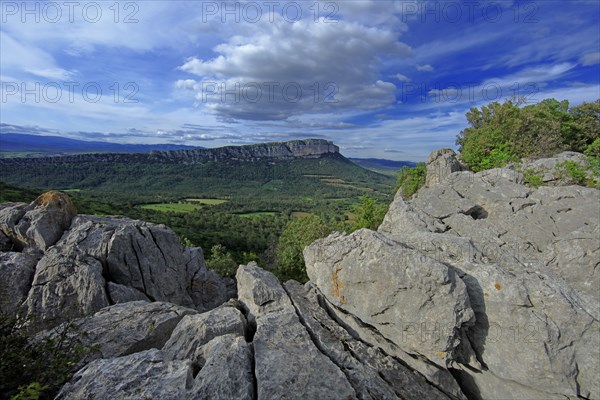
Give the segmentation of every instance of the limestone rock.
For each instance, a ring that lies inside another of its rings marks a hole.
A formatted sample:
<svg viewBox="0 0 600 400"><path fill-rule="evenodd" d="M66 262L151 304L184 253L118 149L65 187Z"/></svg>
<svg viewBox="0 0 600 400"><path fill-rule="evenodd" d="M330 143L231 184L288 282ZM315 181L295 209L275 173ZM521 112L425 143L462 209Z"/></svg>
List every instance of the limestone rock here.
<svg viewBox="0 0 600 400"><path fill-rule="evenodd" d="M221 278L206 270L201 250L195 249L184 249L175 233L164 226L124 218L110 217L77 216L73 221L71 228L57 244L63 252L93 257L102 263L104 275L113 283L134 289L153 301L166 301L189 307L194 307L202 311L213 308L227 300L226 287ZM140 294L131 297L135 292L131 292L122 299L136 299ZM115 291L118 287L113 286L108 289Z"/></svg>
<svg viewBox="0 0 600 400"><path fill-rule="evenodd" d="M319 295L315 288L309 284L303 286L294 281L289 281L284 285L303 322L319 349L335 362L345 373L356 392L358 398L365 399L383 399L400 398L408 400L433 399L450 399L443 392L433 386L421 376L379 348L368 345L355 338L328 315L325 309L319 305Z"/></svg>
<svg viewBox="0 0 600 400"><path fill-rule="evenodd" d="M114 399L131 400L147 399L178 400L185 399L188 391L193 385L191 361L165 361L160 350L152 349L134 354L117 358L101 359L92 362L75 374L71 381L64 386L56 397L57 400L66 400L95 399L110 400Z"/></svg>
<svg viewBox="0 0 600 400"><path fill-rule="evenodd" d="M162 302L154 302L136 301L109 306L97 312L93 316L77 319L70 323L68 333L72 337L87 348L96 347L97 351L89 356L88 360L99 358L110 358L122 356L153 348L161 348L169 338L177 325L184 317L196 314L194 310ZM53 334L53 332L61 332L66 327L62 325L45 334Z"/></svg>
<svg viewBox="0 0 600 400"><path fill-rule="evenodd" d="M206 360L203 356L204 351L203 346L213 339L220 336L231 334L243 337L245 333L245 319L239 310L233 307L221 307L205 313L185 316L179 323L162 349L166 359L189 359L196 363L198 367L202 367Z"/></svg>
<svg viewBox="0 0 600 400"><path fill-rule="evenodd" d="M455 353L462 340L458 333L475 322L475 316L470 304L465 284L452 269L430 257L424 256L420 252L375 232L360 230L347 237L334 235L316 242L306 248L304 252L308 274L311 280L332 303L378 329L386 337L407 352L423 355L442 366L455 359Z"/></svg>
<svg viewBox="0 0 600 400"><path fill-rule="evenodd" d="M8 252L6 253L0 253L0 312L6 315L15 315L19 307L29 292L35 271L35 267L39 258L35 255L23 253Z"/></svg>
<svg viewBox="0 0 600 400"><path fill-rule="evenodd" d="M437 364L422 356L407 353L385 337L371 325L366 324L352 314L348 313L332 304L324 297L324 296L319 295L320 300L319 303L327 313L338 324L351 334L355 338L369 345L376 349L378 349L400 361L417 373L422 375L431 384L445 393L450 397L454 399L466 400L467 399L458 383L448 369Z"/></svg>
<svg viewBox="0 0 600 400"><path fill-rule="evenodd" d="M203 348L202 358L206 360L205 364L196 377L189 399L199 400L208 399L229 399L250 400L255 399L253 368L253 360L251 348L242 337L235 334L229 334L216 337L207 343Z"/></svg>
<svg viewBox="0 0 600 400"><path fill-rule="evenodd" d="M236 275L240 300L253 316L256 326L256 331L253 340L257 386L257 395L259 399L272 399L276 398L299 399L315 398L324 399L351 399L356 398L355 392L344 374L331 360L321 353L312 341L309 334L301 323L291 302L285 291L272 274L257 267L255 263L251 263L247 266L240 266Z"/></svg>
<svg viewBox="0 0 600 400"><path fill-rule="evenodd" d="M397 195L379 229L379 234L360 231L348 236L337 234L316 242L304 251L309 277L322 293L339 323L347 323L364 340L384 348L386 341L391 341L400 349L453 371L465 391L474 399L506 397L519 398L600 398L600 386L594 377L600 373L600 299L598 265L600 221L597 217L600 191L576 186L530 188L523 185L523 173L506 168L475 173L463 171L449 173L437 184L423 188L409 202ZM423 312L439 313L437 320L453 328L447 342L452 349L445 363L439 363L431 349L442 349L425 340L405 340L409 329L397 329L402 320L402 311L420 321L424 320ZM427 265L433 261L445 267L453 277L451 288L465 287L466 294L461 307L451 306L457 302L431 296L436 276ZM467 304L474 314L473 318L453 326L448 324ZM406 362L432 382L436 382L430 373L417 364ZM394 299L405 293L411 296L394 307ZM425 307L415 307L420 301L420 296L427 300ZM394 346L387 345L388 354L396 353Z"/></svg>
<svg viewBox="0 0 600 400"><path fill-rule="evenodd" d="M105 281L102 275L102 264L94 257L67 255L62 253L60 247L55 246L50 249L38 263L32 286L24 306L26 312L31 321L29 326L32 331L51 328L68 320L91 314L109 305L108 298L105 291Z"/></svg>
<svg viewBox="0 0 600 400"><path fill-rule="evenodd" d="M77 211L71 200L66 194L58 192L46 192L40 196L29 205L17 204L0 209L0 229L9 238L21 248L28 247L44 251L57 242L65 230L69 228L71 222Z"/></svg>
<svg viewBox="0 0 600 400"><path fill-rule="evenodd" d="M107 291L110 302L113 304L125 303L133 301L150 301L146 295L142 292L136 289L123 285L112 282L107 282Z"/></svg>
<svg viewBox="0 0 600 400"><path fill-rule="evenodd" d="M545 158L534 160L525 160L519 168L521 171L530 171L542 177L544 185L557 186L570 183L570 179L562 170L561 165L566 161L571 161L584 166L586 163L584 154L569 151L565 151L553 157Z"/></svg>
<svg viewBox="0 0 600 400"><path fill-rule="evenodd" d="M441 149L431 153L426 163L427 167L426 186L432 186L439 183L442 183L447 176L454 172L461 171L465 169L465 168L458 160L455 152L450 149Z"/></svg>

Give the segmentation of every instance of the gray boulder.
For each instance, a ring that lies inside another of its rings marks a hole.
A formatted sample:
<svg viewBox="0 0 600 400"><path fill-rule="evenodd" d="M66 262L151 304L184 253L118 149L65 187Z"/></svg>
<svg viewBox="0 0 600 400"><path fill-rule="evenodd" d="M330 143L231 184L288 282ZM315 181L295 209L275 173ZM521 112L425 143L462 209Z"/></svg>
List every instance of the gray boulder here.
<svg viewBox="0 0 600 400"><path fill-rule="evenodd" d="M15 315L19 307L29 292L35 271L35 267L38 261L39 257L31 254L10 252L0 254L0 312L6 315Z"/></svg>
<svg viewBox="0 0 600 400"><path fill-rule="evenodd" d="M34 331L51 328L69 320L92 314L101 309L110 305L105 289L105 280L102 274L103 270L101 262L91 256L78 256L64 254L58 245L48 250L37 266L32 286L24 305L24 310L29 319L29 330Z"/></svg>
<svg viewBox="0 0 600 400"><path fill-rule="evenodd" d="M253 359L251 347L243 338L234 333L216 337L203 346L202 358L206 360L203 367L195 378L194 385L189 396L189 400L221 399L252 400L256 398L254 385L253 364Z"/></svg>
<svg viewBox="0 0 600 400"><path fill-rule="evenodd" d="M122 357L96 360L77 372L68 384L64 385L55 399L59 400L71 399L75 400L86 399L109 400L119 399L126 400L152 399L171 400L178 400L185 399L193 384L191 361L165 361L160 350L152 349Z"/></svg>
<svg viewBox="0 0 600 400"><path fill-rule="evenodd" d="M245 319L239 310L233 307L221 307L202 314L188 315L181 320L168 340L162 349L164 354L167 359L189 359L193 361L201 368L205 363L203 346L213 339L217 337L229 334L233 334L242 337L245 335Z"/></svg>
<svg viewBox="0 0 600 400"><path fill-rule="evenodd" d="M66 332L72 339L86 348L93 348L97 350L87 356L86 361L101 358L110 358L123 356L154 348L160 348L166 343L176 326L184 317L196 314L195 310L190 309L163 302L154 302L136 301L111 306L98 311L92 316L78 319L66 324L61 325L41 335L52 335L58 332Z"/></svg>
<svg viewBox="0 0 600 400"><path fill-rule="evenodd" d="M34 280L26 302L26 309L33 320L31 330L48 329L70 319L89 315L111 304L140 300L163 301L203 311L213 308L226 301L229 295L225 280L206 269L201 250L197 249L184 249L175 233L163 226L117 217L97 217L80 215L73 219L71 227L55 245L46 251L38 265Z"/></svg>
<svg viewBox="0 0 600 400"><path fill-rule="evenodd" d="M337 234L318 241L305 249L308 275L323 295L331 313L363 339L394 354L400 350L452 371L469 397L476 399L501 398L600 398L600 386L594 377L600 373L600 324L600 285L597 256L600 252L598 209L600 191L579 186L530 188L522 185L523 174L507 168L476 173L461 171L445 174L434 173L429 181L437 184L423 188L409 202L397 194L378 232L359 231L347 236ZM431 337L439 337L436 331L422 326L429 313L446 328L443 341L431 342ZM406 362L433 382L440 382L428 368ZM420 323L417 329L402 326L406 314ZM432 268L439 264L447 271L438 281ZM444 351L445 357L441 363L435 353Z"/></svg>
<svg viewBox="0 0 600 400"><path fill-rule="evenodd" d="M449 175L454 172L465 170L465 168L459 161L455 152L451 149L441 149L431 153L426 163L427 171L426 182L426 186L432 186L442 182Z"/></svg>
<svg viewBox="0 0 600 400"><path fill-rule="evenodd" d="M360 230L346 237L337 234L317 241L304 250L308 276L327 299L338 307L356 316L366 323L375 327L385 336L406 352L422 355L444 367L453 359L460 344L468 345L460 335L460 331L475 323L475 316L470 304L466 286L454 270L414 249L392 240L379 233L366 230Z"/></svg>
<svg viewBox="0 0 600 400"><path fill-rule="evenodd" d="M257 395L259 399L305 399L309 398L330 399L352 399L357 397L354 390L341 370L315 346L309 334L300 321L294 307L285 291L278 282L274 275L257 267L254 262L246 266L240 266L236 275L238 286L239 299L247 309L252 321L256 326L256 332L253 338Z"/></svg>
<svg viewBox="0 0 600 400"><path fill-rule="evenodd" d="M0 230L14 243L21 248L31 248L45 251L59 240L65 230L69 228L71 222L77 211L71 200L66 194L58 192L46 192L38 197L35 201L28 205L21 203L14 204L0 209Z"/></svg>
<svg viewBox="0 0 600 400"><path fill-rule="evenodd" d="M285 284L285 288L288 293L302 320L318 348L340 367L352 385L356 392L357 397L361 399L386 399L397 398L418 400L423 399L450 399L441 390L434 387L422 376L409 368L402 362L387 354L380 348L366 344L355 337L329 316L326 309L319 304L324 301L316 289L309 283L304 286L294 281L290 281Z"/></svg>

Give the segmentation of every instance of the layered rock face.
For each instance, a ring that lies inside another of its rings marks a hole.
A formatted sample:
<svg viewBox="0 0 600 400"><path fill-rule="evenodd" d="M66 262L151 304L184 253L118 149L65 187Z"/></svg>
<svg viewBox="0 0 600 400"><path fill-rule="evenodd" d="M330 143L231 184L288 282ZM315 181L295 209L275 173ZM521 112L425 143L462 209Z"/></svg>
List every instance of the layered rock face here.
<svg viewBox="0 0 600 400"><path fill-rule="evenodd" d="M307 139L285 142L266 143L242 146L229 146L220 148L164 151L154 151L146 153L127 154L123 153L91 154L70 155L57 157L0 159L0 167L9 169L12 165L34 163L40 164L94 162L129 162L152 163L183 164L198 164L221 161L251 161L263 159L317 158L327 155L339 154L339 147L329 141L321 139Z"/></svg>
<svg viewBox="0 0 600 400"><path fill-rule="evenodd" d="M598 264L600 249L600 191L579 186L530 188L522 185L523 175L508 168L475 173L467 172L450 150L433 153L428 164L428 184L409 201L397 195L377 232L364 229L348 235L337 232L306 247L304 254L310 281L304 285L291 281L281 285L274 275L252 263L237 269L237 298L225 301L232 293L226 282L205 269L200 249L183 249L172 232L164 227L126 219L76 216L57 242L28 240L36 236L35 229L16 232L23 205L8 205L0 209L4 247L22 250L0 253L3 299L25 299L2 306L9 313L21 308L35 320L34 329L51 328L38 335L54 335L63 330L69 318L70 336L93 349L70 381L61 390L57 399L454 399L600 399L600 306Z"/></svg>

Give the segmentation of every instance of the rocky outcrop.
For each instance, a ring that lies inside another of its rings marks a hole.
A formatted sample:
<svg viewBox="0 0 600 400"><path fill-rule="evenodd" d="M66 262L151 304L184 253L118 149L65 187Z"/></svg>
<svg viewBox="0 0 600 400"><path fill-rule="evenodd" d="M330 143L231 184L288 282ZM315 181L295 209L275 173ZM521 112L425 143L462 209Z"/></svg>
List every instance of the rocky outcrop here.
<svg viewBox="0 0 600 400"><path fill-rule="evenodd" d="M170 229L124 218L75 217L56 243L43 251L33 242L23 242L24 252L0 253L2 307L12 312L22 307L34 320L36 329L56 326L66 319L78 318L38 335L42 337L66 331L69 338L93 350L57 397L61 399L128 399L149 398L182 399L454 399L600 399L600 322L600 280L598 266L600 222L597 217L600 191L578 186L529 188L523 185L523 173L507 168L474 173L462 170L451 152L443 151L432 154L429 183L408 201L398 193L378 231L362 229L349 235L336 233L309 245L304 252L310 282L304 285L291 281L281 285L273 274L252 263L237 269L237 298L226 301L229 284L205 269L201 249L184 249ZM24 206L11 204L0 209L6 227L19 210ZM13 230L4 235L13 244Z"/></svg>
<svg viewBox="0 0 600 400"><path fill-rule="evenodd" d="M161 301L205 311L216 307L231 297L230 283L207 269L205 265L202 250L198 248L184 248L175 234L166 227L120 217L75 216L75 209L70 199L63 193L48 192L29 204L5 204L0 209L0 230L11 246L4 246L22 252L0 253L0 268L3 278L0 284L0 305L3 311L13 313L18 309L25 316L32 331L52 328L66 321L94 313L112 304L140 300Z"/></svg>
<svg viewBox="0 0 600 400"><path fill-rule="evenodd" d="M123 356L154 348L161 348L169 339L175 328L184 317L197 314L198 311L168 303L158 302L136 301L114 305L104 308L90 317L80 318L61 325L40 335L55 335L65 333L71 340L86 348L95 350L86 356L86 360L89 361L100 358L110 358Z"/></svg>
<svg viewBox="0 0 600 400"><path fill-rule="evenodd" d="M580 153L568 151L565 151L553 157L540 159L526 160L519 166L519 170L532 174L538 175L542 180L544 185L555 186L565 185L570 183L570 178L562 166L567 161L574 162L581 165L585 165L586 163L585 156Z"/></svg>
<svg viewBox="0 0 600 400"><path fill-rule="evenodd" d="M456 172L466 170L466 169L459 161L456 156L456 153L451 149L441 149L431 153L426 163L427 172L425 186L431 186L440 183L450 174Z"/></svg>
<svg viewBox="0 0 600 400"><path fill-rule="evenodd" d="M147 399L181 400L186 398L187 389L193 385L191 361L165 361L160 350L152 349L130 355L111 359L100 359L92 362L76 373L71 382L66 384L56 398L57 400L104 399L128 399L132 400Z"/></svg>
<svg viewBox="0 0 600 400"><path fill-rule="evenodd" d="M355 392L342 371L314 345L309 334L301 323L289 297L274 275L257 267L255 263L245 267L240 267L237 273L239 299L247 310L251 324L256 326L253 341L258 398L265 399L285 398L304 399L310 398L333 399L355 399Z"/></svg>
<svg viewBox="0 0 600 400"><path fill-rule="evenodd" d="M5 204L0 209L0 230L4 236L10 240L17 249L31 249L45 251L59 240L63 233L70 225L72 219L77 213L76 209L69 197L61 192L46 192L30 204L21 203Z"/></svg>
<svg viewBox="0 0 600 400"><path fill-rule="evenodd" d="M0 313L7 315L12 315L16 314L20 305L27 296L39 257L35 255L23 253L12 252L0 253L0 275L2 284L0 284Z"/></svg>
<svg viewBox="0 0 600 400"><path fill-rule="evenodd" d="M359 327L368 327L405 352L419 359L425 358L452 373L470 399L503 398L539 399L562 398L600 398L600 386L594 377L600 373L599 276L597 272L600 223L596 217L600 200L600 191L577 186L529 188L520 184L523 176L509 168L476 173L461 171L439 175L429 182L439 182L423 189L409 202L398 194L378 232L359 231L347 236L337 234L318 241L304 251L309 276L338 314L351 315Z"/></svg>
<svg viewBox="0 0 600 400"><path fill-rule="evenodd" d="M251 161L265 159L317 158L327 155L339 155L339 148L330 141L319 139L308 139L285 142L254 144L243 146L231 146L209 149L200 148L188 150L160 151L133 154L121 153L86 154L60 156L54 157L26 158L0 159L0 168L10 168L15 165L26 165L30 163L41 164L68 163L95 162L109 163L113 162L136 163L193 164L201 164L209 162L226 161Z"/></svg>

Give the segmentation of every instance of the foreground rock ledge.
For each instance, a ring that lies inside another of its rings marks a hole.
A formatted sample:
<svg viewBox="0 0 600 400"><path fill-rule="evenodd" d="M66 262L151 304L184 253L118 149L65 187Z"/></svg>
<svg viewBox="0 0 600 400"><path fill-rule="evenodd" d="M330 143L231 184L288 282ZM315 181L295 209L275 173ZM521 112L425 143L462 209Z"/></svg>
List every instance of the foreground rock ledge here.
<svg viewBox="0 0 600 400"><path fill-rule="evenodd" d="M578 186L529 188L518 183L523 180L517 171L506 169L489 170L477 174L463 170L449 151L434 153L428 162L436 174L409 202L397 195L377 233L363 229L348 236L337 234L313 243L304 252L309 277L331 304L383 336L403 351L419 359L424 358L451 372L469 398L478 399L512 398L529 399L600 398L600 311L600 277L598 266L600 251L598 208L600 203L600 191Z"/></svg>

